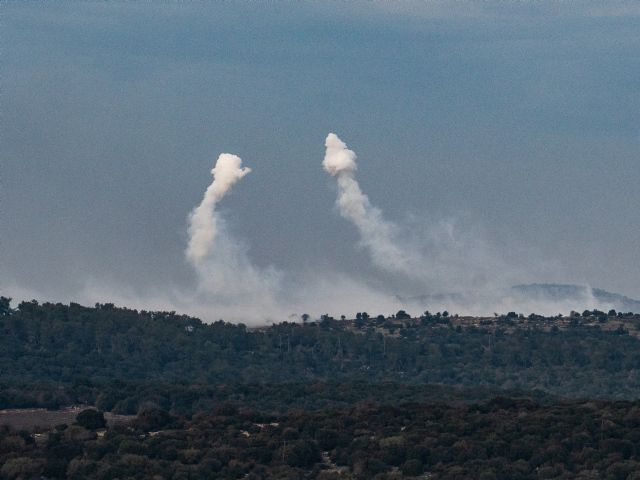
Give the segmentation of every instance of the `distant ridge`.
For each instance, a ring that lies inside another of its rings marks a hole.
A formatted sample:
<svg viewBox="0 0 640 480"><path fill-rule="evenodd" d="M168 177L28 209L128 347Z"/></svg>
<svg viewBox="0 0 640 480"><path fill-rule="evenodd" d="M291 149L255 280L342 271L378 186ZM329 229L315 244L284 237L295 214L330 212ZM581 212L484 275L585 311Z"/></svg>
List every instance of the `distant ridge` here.
<svg viewBox="0 0 640 480"><path fill-rule="evenodd" d="M524 311L532 311L549 314L556 313L565 309L567 314L572 309L597 309L605 311L613 309L619 312L629 312L640 313L640 300L633 299L623 295L584 285L543 283L517 285L512 287L485 292L447 293L428 294L410 297L397 296L398 300L405 302L419 302L432 307L445 308L468 308L472 310L480 308L487 308L492 304L497 308Z"/></svg>
<svg viewBox="0 0 640 480"><path fill-rule="evenodd" d="M531 284L517 285L511 288L519 294L536 300L557 302L568 301L578 302L582 299L592 297L598 304L609 305L614 309L625 312L640 312L640 300L633 299L623 295L606 291L602 289L585 286L570 284L557 284L535 283Z"/></svg>

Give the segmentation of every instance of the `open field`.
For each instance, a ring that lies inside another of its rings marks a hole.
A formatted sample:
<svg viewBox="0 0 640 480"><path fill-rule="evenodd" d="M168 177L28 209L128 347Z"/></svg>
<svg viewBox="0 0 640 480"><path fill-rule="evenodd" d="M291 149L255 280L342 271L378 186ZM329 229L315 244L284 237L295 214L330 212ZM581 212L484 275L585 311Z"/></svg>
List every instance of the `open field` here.
<svg viewBox="0 0 640 480"><path fill-rule="evenodd" d="M17 430L46 430L60 424L74 424L77 414L88 408L93 408L89 406L84 405L80 406L74 406L59 410L35 409L16 409L0 410L0 426L7 425ZM135 416L113 414L109 412L105 412L105 418L109 426L129 421Z"/></svg>

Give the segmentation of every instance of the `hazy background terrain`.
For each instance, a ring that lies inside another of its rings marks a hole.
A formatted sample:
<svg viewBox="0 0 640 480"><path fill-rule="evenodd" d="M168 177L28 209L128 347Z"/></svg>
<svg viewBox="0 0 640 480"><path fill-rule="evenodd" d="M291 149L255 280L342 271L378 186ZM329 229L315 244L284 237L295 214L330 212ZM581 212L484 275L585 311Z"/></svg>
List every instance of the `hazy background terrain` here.
<svg viewBox="0 0 640 480"><path fill-rule="evenodd" d="M1 290L17 298L80 302L115 301L146 308L178 308L211 320L236 310L253 319L282 312L339 313L397 308L394 297L467 291L532 282L579 283L640 298L640 9L635 3L591 2L516 4L492 3L388 3L168 4L97 3L61 4L6 2L2 4ZM253 170L220 205L226 233L221 246L231 248L240 260L230 264L219 258L212 270L254 271L269 284L259 291L220 292L203 287L203 280L185 259L188 213L201 201L214 161L222 151L237 154ZM364 192L394 228L402 245L420 250L419 281L379 269L360 245L357 230L337 213L335 184L322 168L325 136L334 131L358 156L357 178Z"/></svg>

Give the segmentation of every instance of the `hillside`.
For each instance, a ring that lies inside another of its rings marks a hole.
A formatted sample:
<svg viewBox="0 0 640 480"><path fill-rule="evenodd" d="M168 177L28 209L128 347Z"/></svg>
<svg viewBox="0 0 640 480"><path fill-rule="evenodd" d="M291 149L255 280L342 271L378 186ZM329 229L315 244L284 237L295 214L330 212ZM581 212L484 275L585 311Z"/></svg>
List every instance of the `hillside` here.
<svg viewBox="0 0 640 480"><path fill-rule="evenodd" d="M254 329L221 321L211 324L172 312L145 312L101 304L94 306L23 302L14 309L3 296L0 307L0 479L222 478L351 480L446 479L634 478L640 464L637 428L640 423L640 314L594 311L573 312L570 317L509 314L480 318L425 312L417 318L401 310L389 318L359 312L355 319L336 319L326 316L299 324L286 322ZM108 413L106 428L100 411L85 411L96 423L82 422L72 414L88 404ZM62 411L2 410L7 408L42 407L53 409L72 404L86 405Z"/></svg>
<svg viewBox="0 0 640 480"><path fill-rule="evenodd" d="M250 404L265 401L275 410L298 404L307 409L380 398L385 401L432 400L441 394L444 400L478 400L496 393L573 398L634 399L640 396L640 341L638 337L639 315L587 311L570 318L508 315L491 318L450 317L446 312L412 318L403 311L390 318L370 318L365 312L352 320L336 320L326 316L305 324L283 323L254 330L220 321L212 324L170 312L144 312L101 304L94 307L24 302L12 309L5 298L0 323L0 408L43 406L52 408L73 403L97 404L103 410L130 415L147 403L190 414L219 402L238 399ZM313 384L324 385L316 395L309 395Z"/></svg>

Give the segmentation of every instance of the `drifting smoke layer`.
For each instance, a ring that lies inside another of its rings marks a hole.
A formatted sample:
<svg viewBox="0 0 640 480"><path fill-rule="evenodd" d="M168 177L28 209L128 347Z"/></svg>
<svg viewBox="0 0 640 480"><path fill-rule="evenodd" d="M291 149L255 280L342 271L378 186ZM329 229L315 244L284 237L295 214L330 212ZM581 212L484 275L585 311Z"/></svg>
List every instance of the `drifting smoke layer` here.
<svg viewBox="0 0 640 480"><path fill-rule="evenodd" d="M211 250L218 231L218 222L215 211L216 205L229 191L233 185L246 175L252 171L249 167L241 168L242 160L236 155L224 153L219 156L215 166L211 171L214 178L213 181L207 189L200 205L193 210L189 218L189 241L186 253L187 257L194 266L200 265Z"/></svg>
<svg viewBox="0 0 640 480"><path fill-rule="evenodd" d="M379 267L394 273L400 273L413 277L414 273L411 266L415 267L419 260L411 255L409 250L400 248L395 241L393 232L398 230L395 225L384 220L379 209L372 206L368 198L361 190L355 176L355 172L357 168L355 152L347 148L346 144L335 133L330 133L325 140L326 152L322 165L327 172L337 180L338 192L337 204L340 214L355 225L360 235L360 242L369 252L374 263Z"/></svg>

